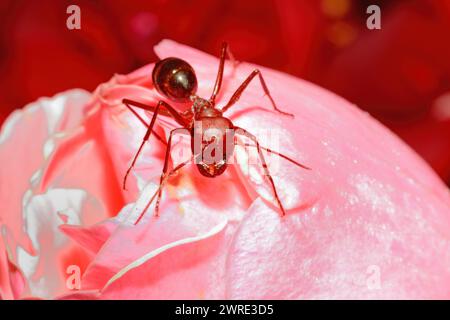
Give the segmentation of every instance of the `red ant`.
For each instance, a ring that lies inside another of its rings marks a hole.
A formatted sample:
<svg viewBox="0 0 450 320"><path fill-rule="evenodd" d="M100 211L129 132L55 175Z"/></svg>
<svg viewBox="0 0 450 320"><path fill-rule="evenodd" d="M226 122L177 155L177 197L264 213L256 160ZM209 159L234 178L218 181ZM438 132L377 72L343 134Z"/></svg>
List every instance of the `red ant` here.
<svg viewBox="0 0 450 320"><path fill-rule="evenodd" d="M240 134L252 140L256 145L245 145L256 147L265 173L268 178L282 215L285 216L285 210L279 198L273 179L269 172L262 150L279 156L302 168L310 170L311 169L282 154L261 146L255 136L246 130L233 125L231 120L223 116L224 112L234 105L252 80L258 75L262 88L272 104L274 110L284 115L294 117L293 115L282 111L278 109L268 89L260 70L255 69L238 88L234 93L227 104L221 109L215 108L215 100L221 87L226 56L234 62L235 61L226 42L222 44L218 73L212 95L208 100L196 96L197 81L194 69L184 60L172 57L161 60L156 63L152 72L152 80L157 91L165 97L175 102L192 103L191 108L181 113L164 101L160 100L155 107L127 99L121 100L138 119L148 127L147 131L139 148L131 164L124 177L123 188L125 189L127 178L146 142L153 133L158 140L167 145L164 164L160 181L160 186L157 192L157 201L155 207L155 215L157 216L163 185L169 177L190 162L192 158L176 166L171 172L167 173L172 139L173 135L179 130L188 131L191 137L191 149L197 168L203 176L212 178L220 175L226 170L228 161L233 153L236 144L235 135ZM158 114L173 118L181 127L171 130L167 143L152 130ZM137 107L154 113L149 126L132 107ZM216 154L212 151L213 160L209 161L204 157L205 151L213 145L222 147L222 154ZM154 195L136 222L137 224L153 200ZM195 141L201 141L200 148L196 147Z"/></svg>

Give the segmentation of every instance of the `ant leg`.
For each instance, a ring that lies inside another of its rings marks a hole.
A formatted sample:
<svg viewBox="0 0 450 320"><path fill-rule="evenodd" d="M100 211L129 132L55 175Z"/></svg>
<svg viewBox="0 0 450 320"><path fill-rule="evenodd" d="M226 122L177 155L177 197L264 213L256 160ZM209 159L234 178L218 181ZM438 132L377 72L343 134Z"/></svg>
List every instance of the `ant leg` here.
<svg viewBox="0 0 450 320"><path fill-rule="evenodd" d="M300 163L285 155L267 148L260 146L261 149L267 151L265 152L271 153L277 155L282 158L296 165L297 166L307 170L312 170L311 168L304 165ZM258 147L255 145L245 143L244 145L246 146L253 147Z"/></svg>
<svg viewBox="0 0 450 320"><path fill-rule="evenodd" d="M150 125L146 123L144 119L134 110L132 106L131 106L126 102L124 102L125 105L133 114L144 126L148 128ZM167 145L166 141L152 129L152 133L157 139L158 140L165 145Z"/></svg>
<svg viewBox="0 0 450 320"><path fill-rule="evenodd" d="M158 105L165 107L159 110L159 111L161 115L172 117L175 121L183 127L186 128L190 125L183 115L174 108L167 103L167 102L160 100L158 103ZM146 111L155 112L156 108L152 106L139 102L127 99L123 99L122 102L126 105L128 104L132 106L146 110Z"/></svg>
<svg viewBox="0 0 450 320"><path fill-rule="evenodd" d="M271 95L263 77L259 69L255 69L244 81L235 92L227 104L223 107L221 111L224 112L227 110L237 102L243 92L254 78L254 77L258 75L261 85L265 93L268 97L271 103L274 110L282 114L294 117L294 115L283 111L278 108L274 100Z"/></svg>
<svg viewBox="0 0 450 320"><path fill-rule="evenodd" d="M175 132L181 130L185 130L181 132L187 134L186 129L184 128L178 128L171 131L169 136L167 149L166 150L165 159L162 173L160 179L160 185L163 184L164 179L168 168L169 160L171 149L172 138ZM158 216L159 205L162 193L162 189L163 188L159 189L155 207L155 216Z"/></svg>
<svg viewBox="0 0 450 320"><path fill-rule="evenodd" d="M160 184L158 188L155 193L149 201L139 217L138 218L135 223L135 225L141 220L144 214L153 201L156 196L160 194L159 193L162 189L165 184L171 176L178 172L181 168L190 163L192 159L190 159L178 165L168 173L165 175L163 180Z"/></svg>
<svg viewBox="0 0 450 320"><path fill-rule="evenodd" d="M286 213L284 208L279 198L273 179L270 173L266 163L265 158L262 152L262 148L259 143L257 139L254 135L242 128L238 127L234 127L235 133L244 135L246 137L252 140L255 144L258 151L259 157L266 176L268 177L270 183L274 194L278 205L281 211L281 215L284 216Z"/></svg>
<svg viewBox="0 0 450 320"><path fill-rule="evenodd" d="M235 59L229 48L228 44L225 42L223 42L222 45L220 57L219 67L213 92L209 100L212 103L214 103L217 95L219 92L221 87L223 76L224 67L226 55L232 62L234 67L236 67L238 63Z"/></svg>
<svg viewBox="0 0 450 320"><path fill-rule="evenodd" d="M155 123L161 104L162 106L162 101L160 101L154 110L154 114L153 115L150 123L148 126L147 132L143 138L139 148L135 155L133 160L124 177L123 182L123 189L126 190L126 183L128 176L135 164L139 155L142 151L143 147L148 140L150 136L153 131L153 127Z"/></svg>
<svg viewBox="0 0 450 320"><path fill-rule="evenodd" d="M138 223L153 201L155 196L157 195L157 201L155 207L155 216L158 216L159 205L162 193L162 188L165 183L165 181L172 173L167 174L169 159L171 148L172 138L175 132L179 130L186 130L183 128L176 128L170 132L168 143L166 151L164 164L162 174L161 174L159 187L157 191L147 204L141 213L135 224ZM191 161L190 159L182 163L170 172L175 172ZM185 131L182 132L185 133Z"/></svg>

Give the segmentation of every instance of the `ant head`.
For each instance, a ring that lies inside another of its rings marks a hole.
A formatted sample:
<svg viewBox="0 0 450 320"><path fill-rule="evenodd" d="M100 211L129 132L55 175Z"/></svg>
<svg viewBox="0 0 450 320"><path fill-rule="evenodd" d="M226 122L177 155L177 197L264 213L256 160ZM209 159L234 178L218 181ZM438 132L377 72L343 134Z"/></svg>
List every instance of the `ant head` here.
<svg viewBox="0 0 450 320"><path fill-rule="evenodd" d="M207 115L200 120L196 120L192 129L191 142L192 153L194 156L194 160L200 173L204 176L209 177L214 177L223 174L226 170L229 160L232 156L234 151L234 127L232 123L229 119L216 115L209 116ZM206 109L213 111L215 109Z"/></svg>
<svg viewBox="0 0 450 320"><path fill-rule="evenodd" d="M222 163L210 164L198 163L196 165L199 171L202 175L206 177L213 178L220 175L224 173L227 168L227 164L224 162L220 162Z"/></svg>
<svg viewBox="0 0 450 320"><path fill-rule="evenodd" d="M158 92L164 96L175 102L186 102L190 101L190 97L196 93L197 87L197 80L194 69L185 61L181 59L172 57L161 60L157 62L153 70L152 75L153 82Z"/></svg>

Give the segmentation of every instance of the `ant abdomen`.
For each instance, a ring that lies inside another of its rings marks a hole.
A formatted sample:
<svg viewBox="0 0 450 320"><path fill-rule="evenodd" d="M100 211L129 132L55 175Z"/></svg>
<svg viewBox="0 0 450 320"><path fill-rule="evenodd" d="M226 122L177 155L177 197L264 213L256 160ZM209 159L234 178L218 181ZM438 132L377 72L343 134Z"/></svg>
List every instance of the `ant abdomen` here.
<svg viewBox="0 0 450 320"><path fill-rule="evenodd" d="M194 69L184 60L177 58L169 57L171 58L166 58L157 62L153 70L152 75L153 82L155 87L159 93L173 101L178 102L188 102L191 95L194 95L197 89L197 80Z"/></svg>

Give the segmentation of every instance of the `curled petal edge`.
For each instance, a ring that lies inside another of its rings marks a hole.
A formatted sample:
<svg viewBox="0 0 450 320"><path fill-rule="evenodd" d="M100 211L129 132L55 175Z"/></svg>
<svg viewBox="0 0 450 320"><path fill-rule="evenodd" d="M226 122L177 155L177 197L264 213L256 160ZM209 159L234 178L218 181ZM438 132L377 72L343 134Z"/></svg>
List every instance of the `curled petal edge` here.
<svg viewBox="0 0 450 320"><path fill-rule="evenodd" d="M137 259L120 270L112 277L108 281L105 285L100 292L104 292L108 287L127 273L131 270L138 267L146 262L151 259L159 255L164 252L169 250L175 247L203 240L213 236L219 233L226 227L228 220L224 218L220 223L207 232L194 237L190 237L178 240L163 246L155 250L153 250Z"/></svg>

